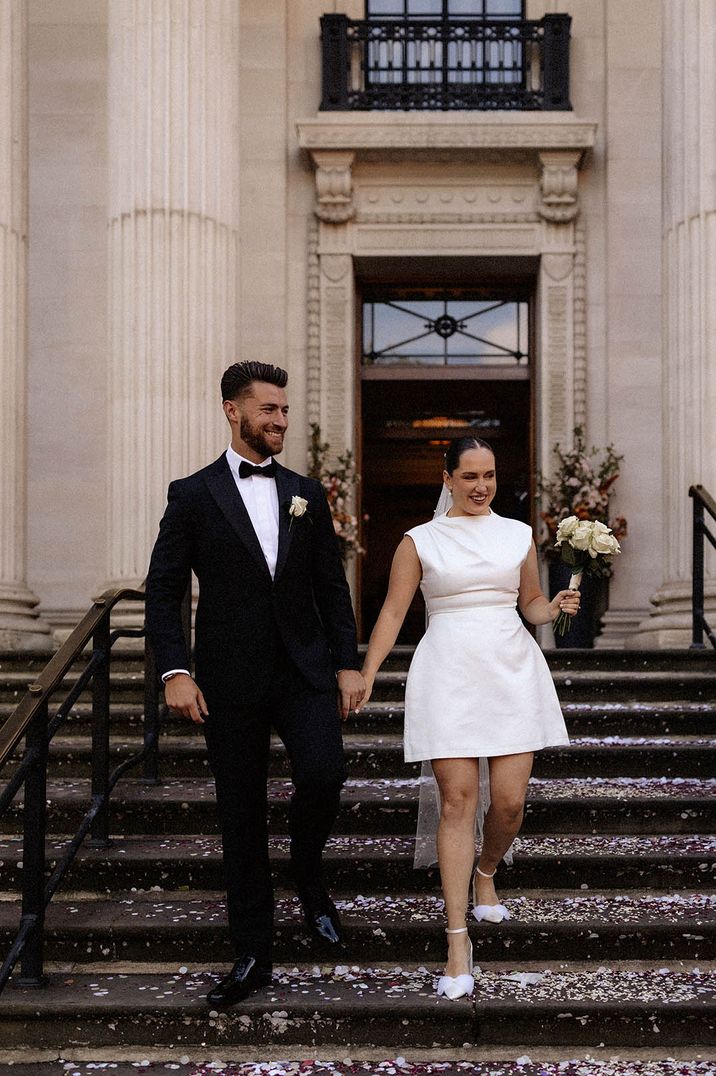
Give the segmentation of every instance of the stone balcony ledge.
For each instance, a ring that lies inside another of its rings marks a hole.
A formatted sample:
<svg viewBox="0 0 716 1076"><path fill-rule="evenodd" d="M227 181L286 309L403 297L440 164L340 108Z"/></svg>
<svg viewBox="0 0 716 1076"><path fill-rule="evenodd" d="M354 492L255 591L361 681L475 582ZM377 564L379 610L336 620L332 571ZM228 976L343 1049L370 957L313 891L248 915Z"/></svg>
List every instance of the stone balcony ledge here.
<svg viewBox="0 0 716 1076"><path fill-rule="evenodd" d="M499 151L503 154L520 155L554 151L566 151L579 154L579 165L595 144L597 124L577 118L573 112L487 112L359 112L332 112L297 121L299 146L308 151L339 151L353 153L357 160L374 158L376 154L383 156L419 155L421 159L430 159L431 155L464 159L466 153L480 155L485 151Z"/></svg>

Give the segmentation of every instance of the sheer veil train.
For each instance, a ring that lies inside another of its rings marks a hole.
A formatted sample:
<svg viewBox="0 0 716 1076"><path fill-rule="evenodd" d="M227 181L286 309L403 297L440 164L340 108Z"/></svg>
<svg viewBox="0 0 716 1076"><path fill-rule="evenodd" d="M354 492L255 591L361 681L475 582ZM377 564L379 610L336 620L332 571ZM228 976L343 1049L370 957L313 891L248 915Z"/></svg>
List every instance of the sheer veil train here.
<svg viewBox="0 0 716 1076"><path fill-rule="evenodd" d="M440 800L439 791L430 761L423 761L419 781L419 804L414 859L414 869L431 867L437 865L437 832L440 815ZM481 844L484 820L490 805L490 787L489 764L487 758L479 758L479 794L475 825L475 836L476 844ZM434 512L434 518L446 514L452 505L452 497L444 483L441 494ZM512 864L512 848L504 856L505 863Z"/></svg>

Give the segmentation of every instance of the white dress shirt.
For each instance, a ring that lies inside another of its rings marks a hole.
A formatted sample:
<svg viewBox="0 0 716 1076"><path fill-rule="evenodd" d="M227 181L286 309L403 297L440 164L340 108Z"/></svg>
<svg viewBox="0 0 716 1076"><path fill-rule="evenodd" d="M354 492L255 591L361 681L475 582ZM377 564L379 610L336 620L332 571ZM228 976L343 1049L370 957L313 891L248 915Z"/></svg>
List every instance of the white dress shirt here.
<svg viewBox="0 0 716 1076"><path fill-rule="evenodd" d="M275 479L256 475L240 479L239 468L242 460L254 466L253 462L244 458L229 446L226 453L226 457L237 487L246 508L264 554L272 578L274 577L278 553L279 511L278 495ZM271 461L270 457L257 466L268 465Z"/></svg>
<svg viewBox="0 0 716 1076"><path fill-rule="evenodd" d="M227 462L264 554L272 579L274 576L277 562L279 527L279 511L278 494L275 479L258 475L241 478L239 474L240 463L245 459L229 445L226 454ZM184 669L167 670L162 676L163 682L177 673L190 673ZM271 461L270 457L257 466L268 465ZM245 460L253 466L253 461Z"/></svg>

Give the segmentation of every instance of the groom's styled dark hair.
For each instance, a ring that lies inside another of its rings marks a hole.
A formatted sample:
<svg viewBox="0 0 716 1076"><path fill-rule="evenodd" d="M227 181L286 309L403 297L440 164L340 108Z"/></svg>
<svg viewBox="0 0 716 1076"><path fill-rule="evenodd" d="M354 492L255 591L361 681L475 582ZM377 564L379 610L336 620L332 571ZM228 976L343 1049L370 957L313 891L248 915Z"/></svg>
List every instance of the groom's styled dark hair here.
<svg viewBox="0 0 716 1076"><path fill-rule="evenodd" d="M224 373L221 380L222 401L227 400L236 400L247 396L250 392L251 384L256 381L269 383L281 388L286 386L288 379L288 375L286 371L276 366L255 361L244 361L230 366Z"/></svg>

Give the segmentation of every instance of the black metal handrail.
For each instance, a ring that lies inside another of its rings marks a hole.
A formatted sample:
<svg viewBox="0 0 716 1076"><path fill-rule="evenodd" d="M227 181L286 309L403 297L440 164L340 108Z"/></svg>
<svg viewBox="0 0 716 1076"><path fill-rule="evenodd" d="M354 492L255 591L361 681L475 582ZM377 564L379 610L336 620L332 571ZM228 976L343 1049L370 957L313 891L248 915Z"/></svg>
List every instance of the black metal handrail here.
<svg viewBox="0 0 716 1076"><path fill-rule="evenodd" d="M716 635L707 622L705 615L704 581L705 539L716 549L716 536L709 530L705 517L705 511L716 521L716 502L701 484L689 487L689 496L693 499L692 602L692 649L705 649L704 632L715 649L716 647Z"/></svg>
<svg viewBox="0 0 716 1076"><path fill-rule="evenodd" d="M144 589L116 588L102 594L41 672L0 729L0 771L25 737L25 754L0 794L0 818L24 785L22 907L19 929L0 968L0 992L4 988L17 962L21 960L20 985L43 986L44 916L47 907L88 834L93 847L109 846L109 797L121 775L143 762L143 777L150 783L158 782L158 740L162 717L159 706L159 684L153 652L142 629L121 628L111 631L111 613L121 601L144 602ZM64 723L81 694L91 685L92 699L91 795L89 808L50 875L46 880L47 763L49 743ZM110 772L110 672L112 647L119 638L144 638L144 705L143 748ZM49 713L50 701L91 640L91 657L51 719ZM183 607L184 630L189 635L192 596L188 590Z"/></svg>
<svg viewBox="0 0 716 1076"><path fill-rule="evenodd" d="M328 14L321 16L322 66L322 111L347 110L572 110L569 98L569 49L571 16L564 14L545 15L541 20L425 19L389 19L353 20L342 14Z"/></svg>

